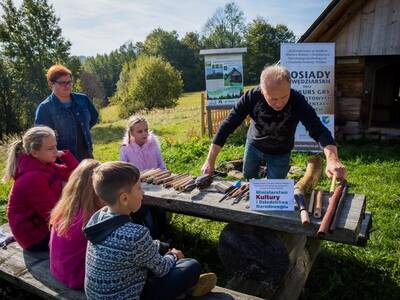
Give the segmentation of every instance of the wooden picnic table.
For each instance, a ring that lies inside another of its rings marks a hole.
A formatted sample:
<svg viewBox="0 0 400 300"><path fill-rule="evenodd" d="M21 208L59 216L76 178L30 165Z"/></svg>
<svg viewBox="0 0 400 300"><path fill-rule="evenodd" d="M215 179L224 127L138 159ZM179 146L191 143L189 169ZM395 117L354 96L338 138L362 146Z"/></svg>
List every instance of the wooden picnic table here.
<svg viewBox="0 0 400 300"><path fill-rule="evenodd" d="M299 212L253 211L248 208L249 203L242 200L236 204L232 204L234 200L219 201L223 195L208 189L201 191L196 189L189 193L180 193L173 189L146 183L141 183L144 193L143 204L160 207L172 212L221 221L228 223L220 235L218 251L222 262L227 269L234 274L227 287L244 293L256 295L268 299L297 299L306 281L309 272L320 248L320 240L317 236L317 232L322 219L316 219L310 215L310 224L306 226L301 225ZM324 236L325 240L365 247L372 220L371 213L365 212L366 200L364 195L348 193L335 231ZM324 191L323 200L323 213L328 205L329 193Z"/></svg>
<svg viewBox="0 0 400 300"><path fill-rule="evenodd" d="M197 299L202 300L253 300L262 298L267 299L297 299L306 281L309 272L318 253L320 240L315 238L320 221L311 217L311 224L306 227L302 226L298 212L255 212L245 207L248 203L242 202L232 206L232 200L219 203L222 194L195 190L190 193L182 193L159 186L143 183L145 194L142 203L162 207L173 212L228 222L220 236L218 251L222 262L234 275L226 288L216 287L211 294ZM45 299L85 299L84 291L76 291L67 288L50 275L48 253L33 254L23 250L15 241L5 249L0 249L0 277ZM364 246L368 238L368 231L371 224L371 214L365 211L365 196L348 194L336 232L329 234L324 239L348 244ZM8 224L3 224L0 229L6 233L11 233ZM328 193L325 193L323 204L326 209Z"/></svg>

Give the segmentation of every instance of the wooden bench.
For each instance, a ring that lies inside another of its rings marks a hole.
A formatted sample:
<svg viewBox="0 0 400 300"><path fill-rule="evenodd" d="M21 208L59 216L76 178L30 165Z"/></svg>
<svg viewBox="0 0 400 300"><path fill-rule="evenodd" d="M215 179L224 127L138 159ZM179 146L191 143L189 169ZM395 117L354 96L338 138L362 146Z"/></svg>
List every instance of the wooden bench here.
<svg viewBox="0 0 400 300"><path fill-rule="evenodd" d="M44 299L60 299L81 300L86 299L84 292L70 289L66 287L55 279L51 274L49 268L49 260L48 253L39 253L35 254L25 251L16 242L12 242L6 249L0 249L0 278L4 279L13 284ZM199 300L260 300L260 298L244 294L220 287L216 287L212 292L205 296L193 298ZM11 233L8 224L5 224L0 227L4 233Z"/></svg>
<svg viewBox="0 0 400 300"><path fill-rule="evenodd" d="M220 202L222 195L208 191L202 192L196 189L190 193L179 193L172 189L166 189L159 185L154 185L143 183L142 187L145 192L143 204L162 207L169 211L215 220L229 222L220 235L218 250L221 260L226 269L234 274L226 287L237 291L258 296L267 299L298 299L311 268L320 248L320 241L317 237L317 233L321 220L311 217L311 223L304 227L300 221L299 212L258 212L249 210L248 203L243 201L233 205L231 200ZM371 214L365 211L366 201L365 196L361 195L348 194L335 231L325 236L326 240L359 246L365 246L369 236L369 232L372 222ZM325 192L323 199L323 211L327 209L329 193Z"/></svg>

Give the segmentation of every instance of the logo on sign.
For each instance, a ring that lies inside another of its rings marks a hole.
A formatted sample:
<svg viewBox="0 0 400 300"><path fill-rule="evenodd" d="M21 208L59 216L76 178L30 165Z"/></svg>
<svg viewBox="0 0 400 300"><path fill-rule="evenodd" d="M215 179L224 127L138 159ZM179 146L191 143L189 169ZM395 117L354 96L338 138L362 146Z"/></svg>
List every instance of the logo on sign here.
<svg viewBox="0 0 400 300"><path fill-rule="evenodd" d="M329 124L330 122L330 116L322 116L321 119L322 119L322 123L325 124Z"/></svg>

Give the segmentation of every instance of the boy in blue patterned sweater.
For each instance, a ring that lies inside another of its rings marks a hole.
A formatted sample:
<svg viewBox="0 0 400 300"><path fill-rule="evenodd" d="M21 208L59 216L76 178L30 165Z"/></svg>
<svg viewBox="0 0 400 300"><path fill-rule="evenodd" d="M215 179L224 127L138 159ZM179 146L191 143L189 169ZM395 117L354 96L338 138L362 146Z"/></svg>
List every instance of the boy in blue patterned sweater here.
<svg viewBox="0 0 400 300"><path fill-rule="evenodd" d="M129 214L136 211L140 208L143 195L140 184L140 174L137 168L127 162L107 162L95 169L93 176L93 183L96 193L104 202L106 206L94 214L85 227L84 232L88 242L86 258L85 292L88 299L163 299L168 300L184 295L201 296L212 290L216 283L216 277L214 273L200 274L201 265L195 259L185 259L181 251L173 248L163 256L159 254L160 241L152 239L148 229L130 221Z"/></svg>

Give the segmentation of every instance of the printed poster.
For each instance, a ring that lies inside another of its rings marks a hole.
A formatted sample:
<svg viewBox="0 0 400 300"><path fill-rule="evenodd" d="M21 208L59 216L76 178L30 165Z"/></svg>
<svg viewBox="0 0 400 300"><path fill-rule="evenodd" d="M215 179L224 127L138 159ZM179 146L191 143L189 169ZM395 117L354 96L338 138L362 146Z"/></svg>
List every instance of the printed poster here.
<svg viewBox="0 0 400 300"><path fill-rule="evenodd" d="M292 88L301 92L309 103L315 110L323 123L331 132L334 137L334 87L335 65L335 43L283 43L281 46L281 64L288 68L291 76ZM320 152L321 150L319 146L308 134L303 125L300 122L296 130L295 141L295 150L306 151Z"/></svg>
<svg viewBox="0 0 400 300"><path fill-rule="evenodd" d="M294 180L290 179L251 179L249 183L250 194L250 209L257 211L294 211Z"/></svg>
<svg viewBox="0 0 400 300"><path fill-rule="evenodd" d="M207 107L233 107L236 102L244 94L243 81L243 71L242 54L228 54L224 55L205 55L205 72L207 96Z"/></svg>

